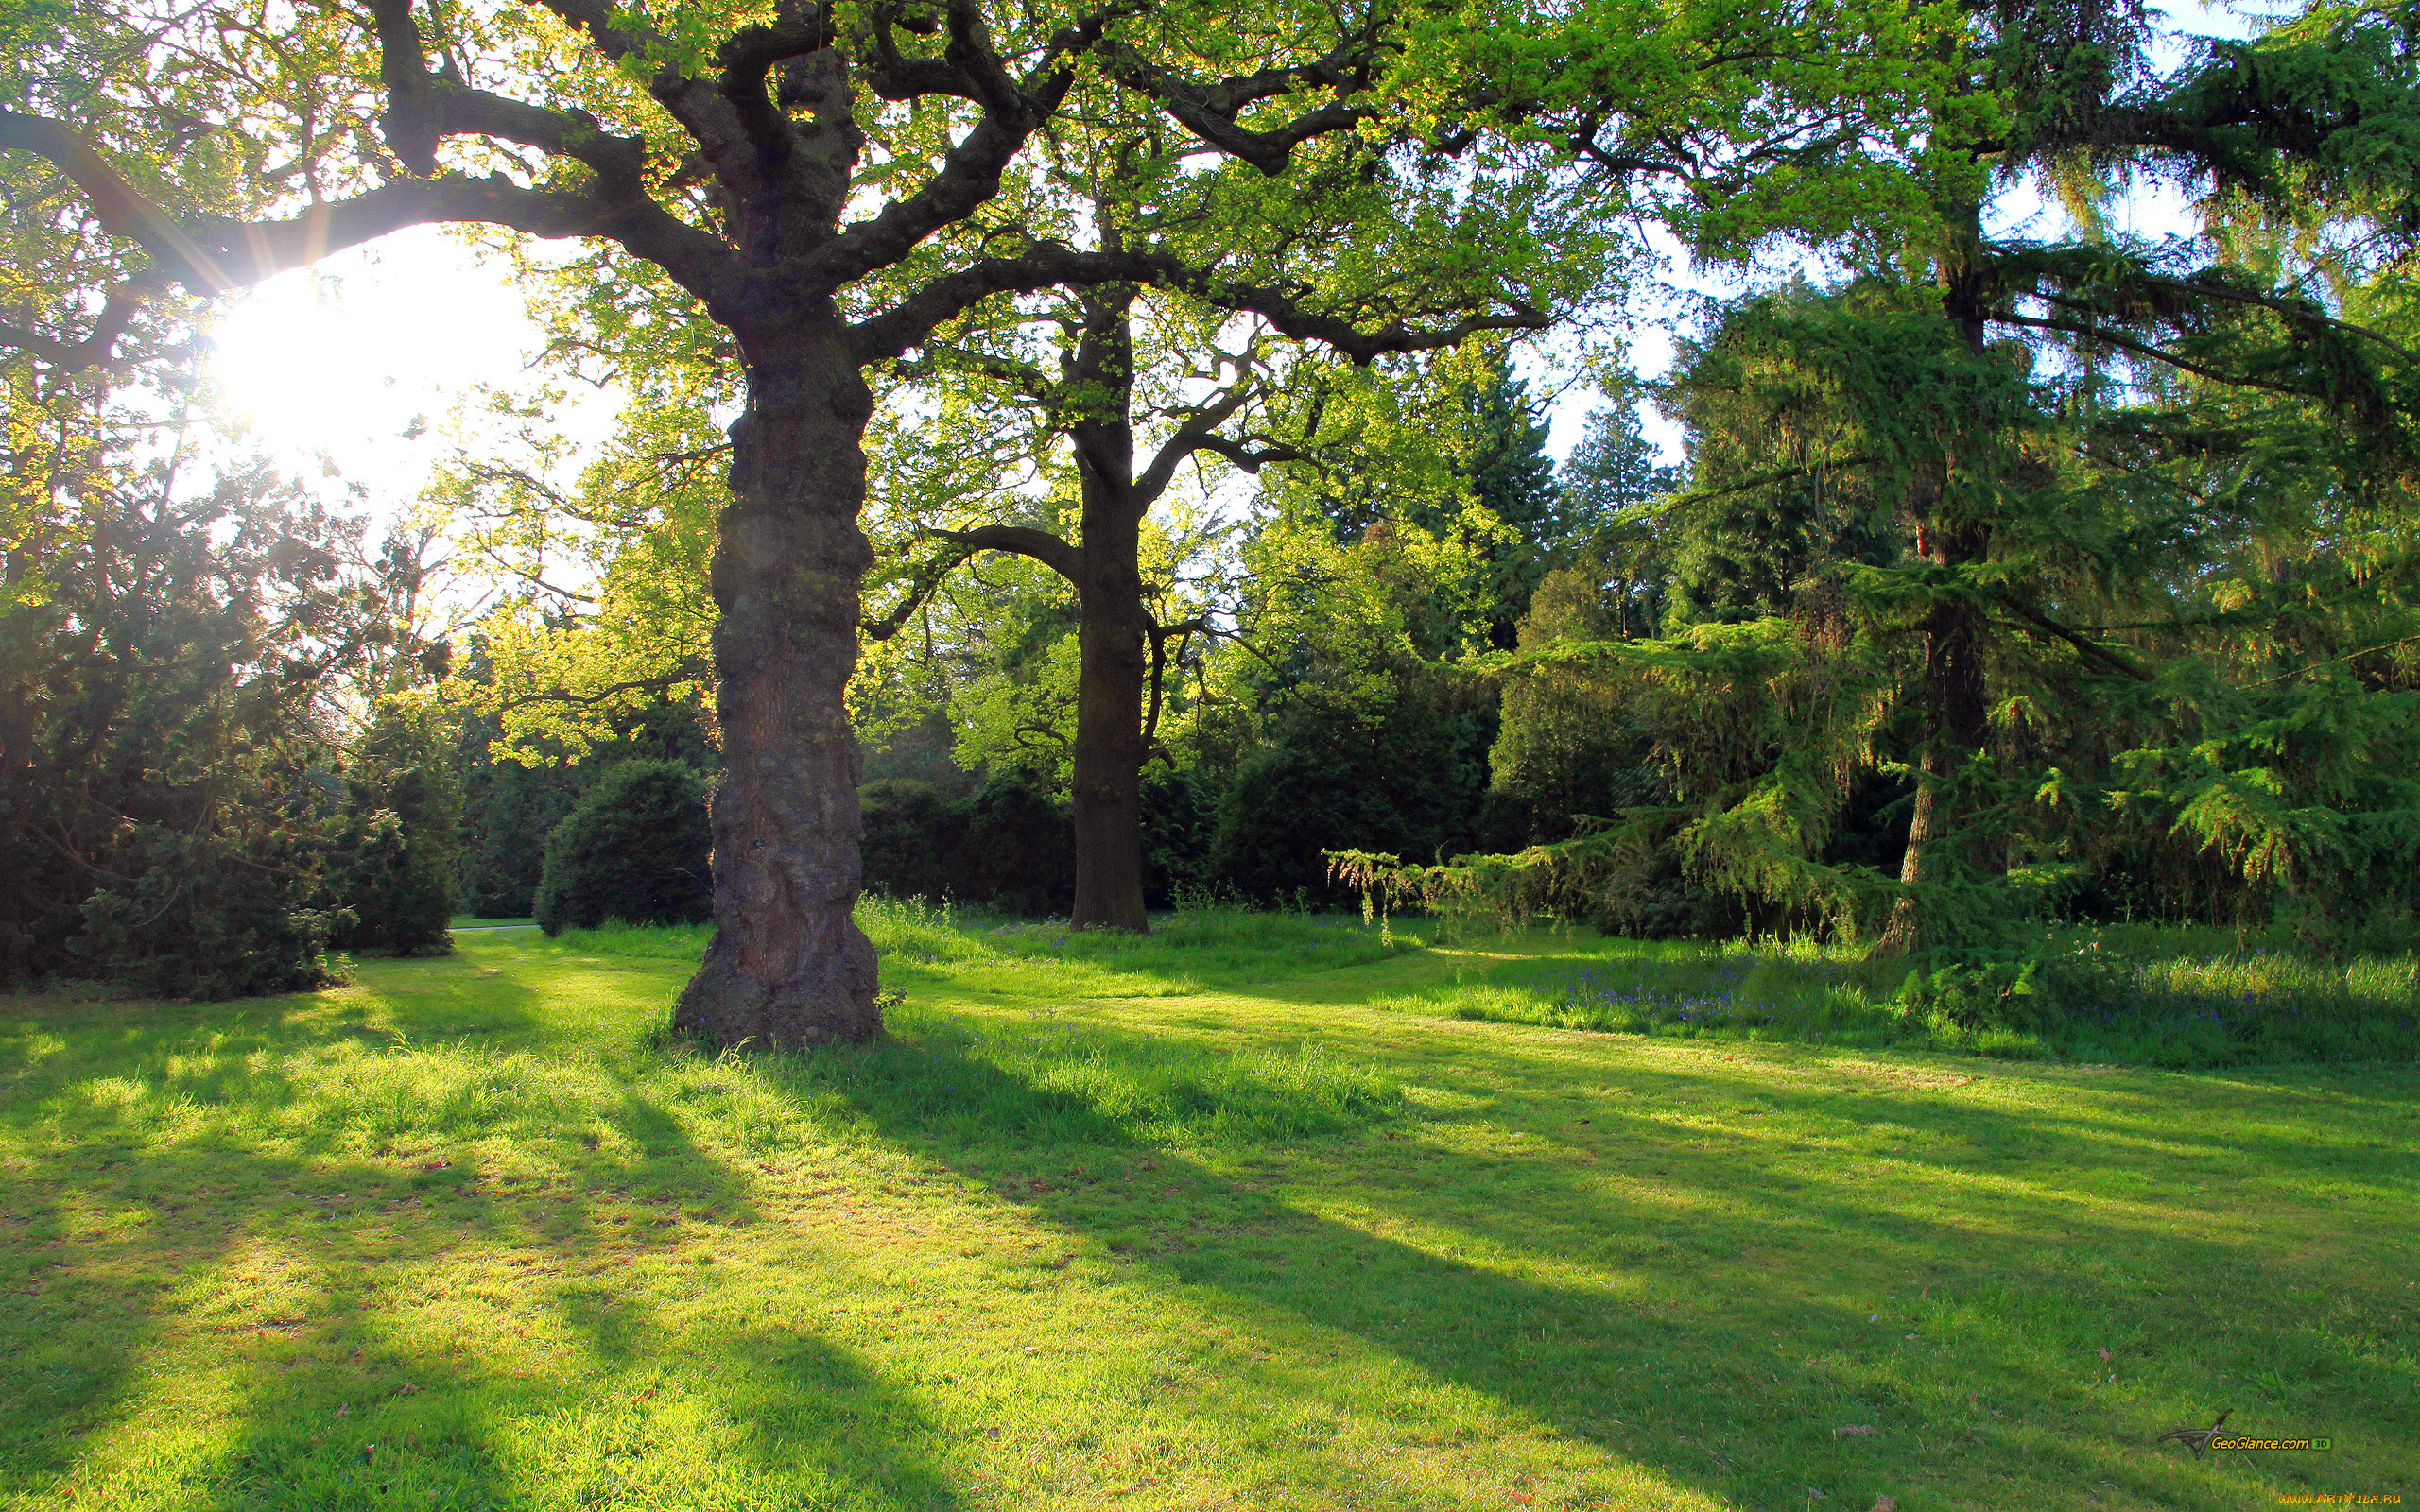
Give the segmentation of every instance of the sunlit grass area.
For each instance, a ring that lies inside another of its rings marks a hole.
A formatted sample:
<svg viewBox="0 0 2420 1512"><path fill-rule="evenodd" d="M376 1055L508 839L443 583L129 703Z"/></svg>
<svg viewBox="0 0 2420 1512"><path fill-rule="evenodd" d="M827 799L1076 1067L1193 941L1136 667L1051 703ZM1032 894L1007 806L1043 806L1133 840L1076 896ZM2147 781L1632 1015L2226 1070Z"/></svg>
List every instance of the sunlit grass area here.
<svg viewBox="0 0 2420 1512"><path fill-rule="evenodd" d="M880 1045L804 1056L710 1055L665 1029L699 931L464 934L453 958L363 962L350 988L233 1005L0 999L0 1505L196 1508L2244 1508L2312 1491L2420 1493L2410 1473L2420 1412L2420 1073L2402 1063L2172 1074L1654 1026L1612 1033L1455 1015L1568 988L1823 1005L1872 988L1814 950L1716 953L1533 933L1435 944L1290 915L1197 915L1135 942L876 904L864 919L905 1001ZM2246 1432L2332 1437L2327 1452L2192 1455L2158 1434L2228 1410ZM2268 991L2250 959L2227 989Z"/></svg>

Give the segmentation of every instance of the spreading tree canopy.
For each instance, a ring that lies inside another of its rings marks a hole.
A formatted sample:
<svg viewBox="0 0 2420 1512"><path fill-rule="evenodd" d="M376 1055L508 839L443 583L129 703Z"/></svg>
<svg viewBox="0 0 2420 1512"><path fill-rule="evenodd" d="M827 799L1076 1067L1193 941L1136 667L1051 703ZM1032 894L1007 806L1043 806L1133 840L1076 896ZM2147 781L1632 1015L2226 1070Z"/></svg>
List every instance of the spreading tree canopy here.
<svg viewBox="0 0 2420 1512"><path fill-rule="evenodd" d="M1280 177L1379 120L1377 87L1408 43L1403 16L1191 7L781 6L761 11L682 8L658 17L596 0L549 0L536 8L375 0L366 11L319 5L163 14L150 44L179 69L188 94L173 118L147 99L100 94L80 113L0 111L0 147L42 159L123 258L124 280L98 312L53 312L82 334L13 333L63 365L105 363L152 295L216 295L410 224L468 223L604 242L727 329L746 377L712 571L719 729L727 769L714 809L717 938L677 1014L683 1024L725 1040L785 1044L869 1035L878 1025L873 950L850 918L857 887L855 740L842 696L856 653L859 582L872 559L859 526L869 365L898 357L984 300L1057 286L1134 283L1177 288L1364 359L1399 347L1430 312L1416 287L1357 325L1299 298L1288 284L1237 282L1218 261L1068 242L1046 228L988 214L1029 143L1092 100L1140 99L1197 146L1202 163ZM190 151L234 161L234 192L181 169L174 132ZM1475 330L1535 318L1510 292L1504 307L1464 318Z"/></svg>

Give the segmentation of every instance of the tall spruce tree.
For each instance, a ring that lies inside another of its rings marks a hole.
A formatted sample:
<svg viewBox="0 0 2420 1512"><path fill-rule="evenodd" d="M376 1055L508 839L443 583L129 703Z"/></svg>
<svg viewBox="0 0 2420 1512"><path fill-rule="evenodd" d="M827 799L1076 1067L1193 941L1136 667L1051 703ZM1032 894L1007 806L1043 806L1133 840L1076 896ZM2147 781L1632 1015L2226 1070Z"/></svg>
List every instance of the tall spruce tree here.
<svg viewBox="0 0 2420 1512"><path fill-rule="evenodd" d="M2132 516L2104 438L2156 431L2114 413L2177 382L2291 398L2360 433L2377 466L2398 472L2413 454L2398 395L2415 378L2399 345L2348 324L2287 265L2238 256L2244 241L2221 234L2231 217L2301 223L2325 241L2331 222L2375 246L2398 243L2420 203L2420 158L2403 146L2420 127L2409 43L2388 17L2324 9L2252 42L2212 43L2177 77L2153 77L2147 11L2091 3L1980 7L1926 171L1939 215L1903 246L1901 266L1820 299L1766 299L1735 313L1685 387L1701 413L1695 487L1831 553L1871 627L1911 634L1920 662L1909 698L1917 779L1912 822L1883 950L1909 951L1932 936L1959 885L1996 875L2013 859L1993 730L2046 676L2148 680L2152 670L2077 611L2107 605L2111 580L2142 572L2143 519ZM1987 232L2000 195L2048 182L2088 215L2129 172L2163 173L2200 185L2212 234L2189 243L2146 244L2101 232L2075 242L2030 242ZM1843 541L1888 516L1905 553L1894 566ZM1741 570L1733 588L1775 608L1792 588ZM2173 430L2155 461L2174 461L2196 439ZM1787 564L1769 545L1758 566ZM2190 509L2160 512L2190 527Z"/></svg>

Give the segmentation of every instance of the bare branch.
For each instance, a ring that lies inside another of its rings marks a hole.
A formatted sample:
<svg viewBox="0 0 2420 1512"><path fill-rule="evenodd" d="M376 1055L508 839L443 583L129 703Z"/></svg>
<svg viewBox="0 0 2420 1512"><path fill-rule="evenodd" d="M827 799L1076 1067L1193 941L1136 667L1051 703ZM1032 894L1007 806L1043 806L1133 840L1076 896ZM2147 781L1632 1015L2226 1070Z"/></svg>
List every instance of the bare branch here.
<svg viewBox="0 0 2420 1512"><path fill-rule="evenodd" d="M1234 383L1193 412L1157 451L1149 466L1135 477L1132 493L1146 509L1165 493L1182 462L1199 451L1219 449L1213 445L1218 428L1235 416L1260 391L1247 371L1239 374Z"/></svg>

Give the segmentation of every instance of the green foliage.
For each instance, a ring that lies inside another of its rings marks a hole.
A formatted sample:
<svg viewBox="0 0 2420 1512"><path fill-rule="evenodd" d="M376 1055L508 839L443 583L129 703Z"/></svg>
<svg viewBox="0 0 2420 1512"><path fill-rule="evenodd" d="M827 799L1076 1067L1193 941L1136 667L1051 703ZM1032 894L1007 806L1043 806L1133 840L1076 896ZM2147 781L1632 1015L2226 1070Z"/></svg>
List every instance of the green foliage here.
<svg viewBox="0 0 2420 1512"><path fill-rule="evenodd" d="M319 835L282 827L233 833L222 827L196 835L160 825L145 825L121 837L113 858L134 869L134 880L95 889L80 902L80 930L67 942L71 954L60 972L104 980L116 989L141 996L181 999L224 999L309 989L341 979L342 966L331 961L331 945L343 945L355 930L351 909L322 907L322 885L314 868L320 860Z"/></svg>
<svg viewBox="0 0 2420 1512"><path fill-rule="evenodd" d="M1924 1022L1928 1027L2031 1032L2044 1028L2051 1016L2036 984L2038 960L1948 963L1930 971L1911 971L1890 1003L1903 1016Z"/></svg>
<svg viewBox="0 0 2420 1512"><path fill-rule="evenodd" d="M1352 840L1378 837L1398 852L1436 855L1465 850L1485 783L1485 753L1495 734L1495 711L1481 691L1438 677L1407 674L1388 705L1364 712L1330 699L1305 697L1272 721L1271 740L1237 770L1220 797L1208 859L1208 876L1247 898L1288 903L1306 900L1331 907L1344 897L1329 887L1321 852Z"/></svg>
<svg viewBox="0 0 2420 1512"><path fill-rule="evenodd" d="M867 784L860 794L864 830L861 850L867 888L890 897L983 905L1026 917L1065 913L1072 900L1072 829L1067 804L1046 788L1015 773L995 775L970 793L950 793L927 783L902 779Z"/></svg>
<svg viewBox="0 0 2420 1512"><path fill-rule="evenodd" d="M1546 429L1532 411L1527 385L1513 375L1508 354L1495 348L1481 380L1464 401L1472 410L1473 451L1463 464L1473 498L1504 530L1488 551L1482 593L1487 602L1490 644L1508 650L1516 643L1516 628L1539 582L1574 532L1560 515L1564 496L1557 487L1554 464L1546 450Z"/></svg>
<svg viewBox="0 0 2420 1512"><path fill-rule="evenodd" d="M448 920L461 909L454 872L459 849L463 792L454 763L453 734L434 705L422 700L392 698L385 702L352 752L345 775L348 797L344 819L336 840L337 859L325 884L354 918L354 927L337 941L348 948L410 954L449 948Z"/></svg>
<svg viewBox="0 0 2420 1512"><path fill-rule="evenodd" d="M1585 551L1630 515L1680 490L1685 481L1685 470L1661 463L1656 447L1643 434L1634 405L1615 403L1589 414L1582 438L1555 473L1561 541Z"/></svg>
<svg viewBox="0 0 2420 1512"><path fill-rule="evenodd" d="M349 801L324 726L342 722L333 696L340 675L363 670L384 623L376 581L347 562L358 530L264 472L227 475L202 499L164 503L155 491L165 480L122 461L86 475L78 523L43 552L46 590L0 617L0 977L23 983L58 972L182 997L293 989L325 979L324 946L349 936L354 922L344 885Z"/></svg>
<svg viewBox="0 0 2420 1512"><path fill-rule="evenodd" d="M2205 1068L2307 1062L2420 1062L2420 983L2409 954L2325 962L2206 929L2139 926L2124 929L2061 928L2003 951L1945 953L1914 968L1807 936L1685 942L1613 938L1567 943L1553 962L1509 961L1447 988L1384 997L1373 1005L1408 1013L1639 1036L1753 1042L1795 1041L1857 1049L1926 1049L2009 1059Z"/></svg>
<svg viewBox="0 0 2420 1512"><path fill-rule="evenodd" d="M483 748L461 763L465 791L462 846L458 864L457 882L465 912L477 917L528 918L543 873L544 837L569 814L593 768L563 766L527 767L517 762L489 760Z"/></svg>
<svg viewBox="0 0 2420 1512"><path fill-rule="evenodd" d="M692 922L711 918L713 905L706 783L694 769L681 763L645 760L620 763L602 775L573 810L545 838L544 872L533 903L536 921L550 936L570 928L594 928L610 920L632 924Z"/></svg>
<svg viewBox="0 0 2420 1512"><path fill-rule="evenodd" d="M1653 804L1666 796L1667 782L1652 761L1652 733L1640 726L1621 694L1580 669L1544 666L1532 675L1505 679L1501 695L1500 731L1490 754L1492 791L1504 815L1494 849L1512 851L1535 842L1567 839L1582 816L1602 816ZM1555 570L1542 582L1520 627L1520 648L1532 651L1566 643L1591 644L1621 637L1622 605L1606 603L1602 569L1592 560Z"/></svg>

